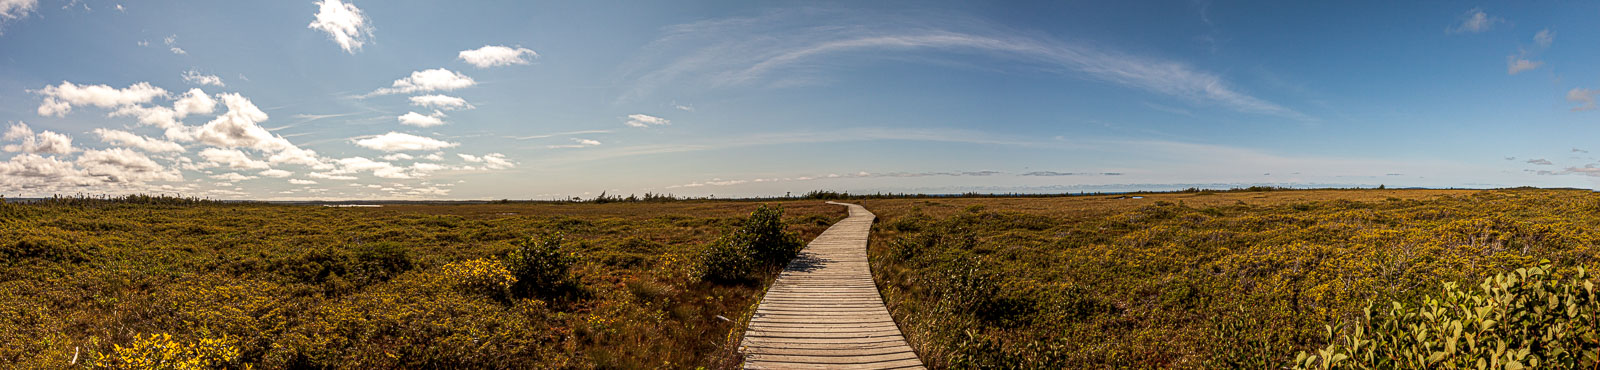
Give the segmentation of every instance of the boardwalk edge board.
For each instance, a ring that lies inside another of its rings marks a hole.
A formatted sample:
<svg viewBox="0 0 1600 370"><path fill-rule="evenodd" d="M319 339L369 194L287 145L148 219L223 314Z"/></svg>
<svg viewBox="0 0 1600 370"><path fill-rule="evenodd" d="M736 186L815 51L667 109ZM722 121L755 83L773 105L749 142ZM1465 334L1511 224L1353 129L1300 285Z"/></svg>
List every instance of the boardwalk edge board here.
<svg viewBox="0 0 1600 370"><path fill-rule="evenodd" d="M856 204L827 202L848 207L849 216L833 225L808 244L780 275L764 295L745 332L739 348L743 358L743 367L749 369L810 368L895 369L920 369L925 368L889 314L873 281L867 261L867 242L875 215Z"/></svg>

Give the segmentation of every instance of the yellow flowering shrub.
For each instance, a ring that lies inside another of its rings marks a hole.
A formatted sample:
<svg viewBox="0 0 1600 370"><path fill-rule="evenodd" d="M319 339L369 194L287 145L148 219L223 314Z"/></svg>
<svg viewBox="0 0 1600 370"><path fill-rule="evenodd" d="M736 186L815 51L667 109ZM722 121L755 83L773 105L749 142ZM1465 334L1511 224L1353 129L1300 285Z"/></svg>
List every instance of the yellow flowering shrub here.
<svg viewBox="0 0 1600 370"><path fill-rule="evenodd" d="M218 338L200 338L188 340L175 339L169 334L136 335L128 345L114 345L110 353L95 353L93 361L87 365L101 367L143 369L210 369L222 367L238 359L240 351L233 343L233 338L225 336Z"/></svg>
<svg viewBox="0 0 1600 370"><path fill-rule="evenodd" d="M214 202L155 197L111 199L60 198L29 204L0 202L0 368L602 368L717 367L730 365L740 326L716 317L742 318L760 296L760 285L726 286L700 283L685 270L705 244L733 227L758 204L741 202L665 202L602 204L508 202L476 205L386 205L381 208L343 208ZM554 269L564 293L534 298L516 297L507 291L519 282L507 261L515 241L542 234L566 234L561 255L572 259ZM788 204L783 226L810 238L846 215L843 207L809 202Z"/></svg>
<svg viewBox="0 0 1600 370"><path fill-rule="evenodd" d="M1471 285L1507 271L1535 268L1547 259L1551 275L1572 276L1578 268L1600 266L1600 194L1583 190L1508 189L1480 191L1424 190L1338 190L1145 194L1140 197L1092 195L1070 197L862 200L862 204L879 216L869 251L872 269L892 313L923 361L936 368L1275 368L1325 365L1323 349L1356 357L1346 335L1367 322L1363 309L1370 302L1403 302L1407 308L1396 315L1421 315L1425 295L1448 283ZM1435 325L1408 344L1438 352L1440 321L1408 319L1374 322ZM1442 355L1462 367L1473 367L1481 357L1486 365L1505 366L1511 357L1478 352ZM1367 362L1342 360L1347 368L1448 367L1439 362ZM1582 337L1587 329L1565 324L1540 328L1563 338ZM1557 362L1534 346L1527 356L1540 357L1540 366L1593 366L1591 362ZM1454 321L1467 304L1438 302ZM1593 346L1564 346L1572 359ZM1530 340L1507 340L1509 353ZM1406 341L1396 330L1387 340L1396 343ZM1473 293L1482 299L1506 293ZM1373 328L1364 340L1379 340ZM1332 339L1329 328L1344 328Z"/></svg>
<svg viewBox="0 0 1600 370"><path fill-rule="evenodd" d="M516 280L512 274L503 263L497 260L483 259L474 259L450 264L443 267L441 277L446 284L460 288L465 291L497 297L505 296Z"/></svg>

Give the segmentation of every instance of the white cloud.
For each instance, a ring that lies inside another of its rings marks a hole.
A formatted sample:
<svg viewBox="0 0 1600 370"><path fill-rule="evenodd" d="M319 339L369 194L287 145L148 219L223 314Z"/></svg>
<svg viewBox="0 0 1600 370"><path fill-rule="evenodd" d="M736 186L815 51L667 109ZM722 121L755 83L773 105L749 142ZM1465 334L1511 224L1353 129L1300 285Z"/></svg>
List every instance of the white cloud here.
<svg viewBox="0 0 1600 370"><path fill-rule="evenodd" d="M428 160L435 161L442 161L444 158L442 152L436 152L425 156L423 158Z"/></svg>
<svg viewBox="0 0 1600 370"><path fill-rule="evenodd" d="M442 95L422 95L418 96L413 96L409 98L412 105L426 107L432 107L445 110L474 109L475 107L463 99L458 97Z"/></svg>
<svg viewBox="0 0 1600 370"><path fill-rule="evenodd" d="M412 72L410 76L394 81L391 87L378 89L368 95L381 95L402 93L425 92L442 90L447 91L473 86L477 83L470 77L460 73L442 68L432 69Z"/></svg>
<svg viewBox="0 0 1600 370"><path fill-rule="evenodd" d="M178 99L174 104L174 112L177 118L182 118L192 114L210 114L214 113L217 101L198 88L192 88Z"/></svg>
<svg viewBox="0 0 1600 370"><path fill-rule="evenodd" d="M1572 109L1574 111L1586 111L1596 109L1596 96L1600 94L1600 90L1580 88L1574 88L1567 93L1567 101L1580 104Z"/></svg>
<svg viewBox="0 0 1600 370"><path fill-rule="evenodd" d="M122 116L136 118L141 125L151 125L164 128L170 128L182 126L178 121L177 113L173 109L161 106L127 105L129 106L123 106L114 111L110 112L107 116L114 117Z"/></svg>
<svg viewBox="0 0 1600 370"><path fill-rule="evenodd" d="M1545 28L1538 32L1534 37L1535 44L1541 47L1548 47L1553 44L1555 33L1549 29Z"/></svg>
<svg viewBox="0 0 1600 370"><path fill-rule="evenodd" d="M505 158L504 154L498 153L491 153L481 156L477 156L466 154L462 154L458 153L458 156L464 160L471 163L485 163L484 168L489 169L506 169L514 167L516 165ZM471 169L470 167L465 169Z"/></svg>
<svg viewBox="0 0 1600 370"><path fill-rule="evenodd" d="M689 88L778 87L818 84L817 72L848 66L851 55L891 55L895 53L913 53L918 58L939 58L942 54L975 55L1017 61L1005 64L1081 77L1189 100L1200 105L1215 106L1246 113L1274 115L1301 121L1317 120L1290 108L1252 96L1232 86L1223 77L1180 62L1140 57L1110 50L1046 38L1000 32L978 20L961 20L931 24L916 19L879 16L869 20L849 13L798 14L776 11L765 16L706 21L669 27L666 34L648 46L644 58L630 62L623 72L634 84L619 100L637 99L670 85L677 92Z"/></svg>
<svg viewBox="0 0 1600 370"><path fill-rule="evenodd" d="M292 184L299 185L308 185L317 184L316 181L309 180L295 179L289 179L288 182Z"/></svg>
<svg viewBox="0 0 1600 370"><path fill-rule="evenodd" d="M209 167L219 167L224 166L233 169L266 169L271 168L267 162L253 159L247 154L237 149L206 148L199 153L200 157L206 161L202 164Z"/></svg>
<svg viewBox="0 0 1600 370"><path fill-rule="evenodd" d="M406 172L406 168L393 165L393 163L374 161L364 157L351 157L335 160L339 168L331 173L334 174L345 174L365 172L371 172L374 176L382 178L399 179L408 179L414 176Z"/></svg>
<svg viewBox="0 0 1600 370"><path fill-rule="evenodd" d="M380 158L389 161L412 160L414 157L408 154L402 153L391 153Z"/></svg>
<svg viewBox="0 0 1600 370"><path fill-rule="evenodd" d="M83 169L87 176L94 177L106 182L114 183L156 181L182 181L182 176L177 170L168 170L141 153L121 148L112 148L103 150L88 150L78 158L77 162Z"/></svg>
<svg viewBox="0 0 1600 370"><path fill-rule="evenodd" d="M37 6L37 0L0 0L0 18L5 20L16 19L28 16Z"/></svg>
<svg viewBox="0 0 1600 370"><path fill-rule="evenodd" d="M64 81L59 85L45 87L31 92L44 96L44 99L37 111L41 116L55 116L60 117L70 112L73 105L90 105L102 108L111 108L146 103L156 98L169 95L166 90L154 87L147 82L141 82L122 89L118 89L105 85L78 85Z"/></svg>
<svg viewBox="0 0 1600 370"><path fill-rule="evenodd" d="M175 45L177 39L176 35L170 35L164 39L164 44L168 46L170 51L174 54L181 55L187 55L187 52L183 49Z"/></svg>
<svg viewBox="0 0 1600 370"><path fill-rule="evenodd" d="M254 176L250 176L242 175L238 173L231 172L229 173L214 175L209 176L209 177L230 182L236 182L240 181L254 179L258 177Z"/></svg>
<svg viewBox="0 0 1600 370"><path fill-rule="evenodd" d="M1508 68L1507 70L1509 75L1515 75L1522 72L1539 68L1544 63L1540 61L1532 61L1514 56L1508 56L1507 61Z"/></svg>
<svg viewBox="0 0 1600 370"><path fill-rule="evenodd" d="M458 54L460 59L479 68L484 68L517 64L527 64L531 62L527 58L537 58L538 54L532 50L519 47L515 48L503 46L491 46L487 45L478 49L462 51Z"/></svg>
<svg viewBox="0 0 1600 370"><path fill-rule="evenodd" d="M178 143L142 136L125 131L100 128L96 128L92 132L99 136L103 142L110 144L134 147L149 152L183 152L186 150Z"/></svg>
<svg viewBox="0 0 1600 370"><path fill-rule="evenodd" d="M55 157L44 157L30 153L23 153L15 156L4 162L0 162L0 186L8 190L15 189L45 189L95 185L101 182L86 177L73 163L59 160Z"/></svg>
<svg viewBox="0 0 1600 370"><path fill-rule="evenodd" d="M434 150L458 146L458 144L425 137L395 132L390 132L385 134L363 139L353 140L354 144L365 148L389 152L402 151L415 151Z"/></svg>
<svg viewBox="0 0 1600 370"><path fill-rule="evenodd" d="M1474 8L1463 14L1458 25L1447 29L1448 33L1478 33L1489 30L1493 25L1505 21L1498 17L1489 16L1481 8Z"/></svg>
<svg viewBox="0 0 1600 370"><path fill-rule="evenodd" d="M631 127L645 128L654 125L670 125L670 120L664 118L641 114L629 114L625 120L625 124Z"/></svg>
<svg viewBox="0 0 1600 370"><path fill-rule="evenodd" d="M225 86L222 80L217 75L209 75L203 74L194 69L191 69L184 72L182 75L183 80L188 83L200 85L211 85L221 87Z"/></svg>
<svg viewBox="0 0 1600 370"><path fill-rule="evenodd" d="M683 111L689 112L693 112L694 108L691 106L678 104L674 104L674 108Z"/></svg>
<svg viewBox="0 0 1600 370"><path fill-rule="evenodd" d="M298 148L284 138L274 135L257 124L270 118L248 99L234 93L225 93L219 95L227 111L204 125L197 127L184 127L180 129L169 129L167 133L169 137L182 141L196 141L213 146L231 148L243 147L274 153Z"/></svg>
<svg viewBox="0 0 1600 370"><path fill-rule="evenodd" d="M338 0L323 0L315 3L319 9L315 16L315 20L309 24L308 28L323 31L346 52L353 54L360 49L372 34L373 29L361 10L352 4L346 4Z"/></svg>
<svg viewBox="0 0 1600 370"><path fill-rule="evenodd" d="M549 145L547 148L557 149L555 148L577 148L602 145L602 143L596 140L579 138L571 138L570 140L576 144L558 145Z"/></svg>
<svg viewBox="0 0 1600 370"><path fill-rule="evenodd" d="M269 169L258 173L259 175L268 177L277 178L283 178L288 177L293 175L293 172L288 171L279 169Z"/></svg>
<svg viewBox="0 0 1600 370"><path fill-rule="evenodd" d="M7 152L19 152L39 154L69 154L77 150L72 147L70 136L46 130L36 134L24 123L18 122L7 129L4 135L0 137L7 141L20 140L21 144L9 144L0 148Z"/></svg>
<svg viewBox="0 0 1600 370"><path fill-rule="evenodd" d="M326 173L314 172L308 173L309 177L322 179L346 181L351 180L356 180L357 178L353 176L341 175Z"/></svg>
<svg viewBox="0 0 1600 370"><path fill-rule="evenodd" d="M504 155L500 153L490 153L482 157L485 163L485 166L490 169L508 169L514 167L514 163L506 159Z"/></svg>
<svg viewBox="0 0 1600 370"><path fill-rule="evenodd" d="M433 115L425 115L415 112L409 112L398 117L398 121L402 124L420 127L431 127L446 124L440 117L444 116L436 111Z"/></svg>

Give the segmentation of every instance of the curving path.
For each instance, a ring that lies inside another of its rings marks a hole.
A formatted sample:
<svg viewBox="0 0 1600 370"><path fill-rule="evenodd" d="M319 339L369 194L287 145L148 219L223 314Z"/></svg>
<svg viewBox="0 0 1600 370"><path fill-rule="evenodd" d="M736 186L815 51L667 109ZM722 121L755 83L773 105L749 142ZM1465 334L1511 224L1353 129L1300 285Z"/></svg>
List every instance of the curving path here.
<svg viewBox="0 0 1600 370"><path fill-rule="evenodd" d="M849 217L833 225L805 247L797 258L791 261L763 297L745 332L740 348L744 356L744 367L752 369L795 368L859 368L882 369L923 368L923 364L908 345L883 303L872 278L867 259L867 240L875 215L858 205L828 202L849 207Z"/></svg>

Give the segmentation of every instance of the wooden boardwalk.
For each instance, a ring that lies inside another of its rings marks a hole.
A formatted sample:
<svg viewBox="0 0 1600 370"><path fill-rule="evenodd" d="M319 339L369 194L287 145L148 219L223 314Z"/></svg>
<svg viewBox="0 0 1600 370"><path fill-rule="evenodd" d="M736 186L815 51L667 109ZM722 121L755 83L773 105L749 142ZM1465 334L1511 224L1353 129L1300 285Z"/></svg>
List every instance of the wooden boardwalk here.
<svg viewBox="0 0 1600 370"><path fill-rule="evenodd" d="M791 261L762 299L745 332L740 348L744 356L744 367L752 369L772 369L776 368L881 369L923 368L923 364L909 346L884 305L875 285L868 264L866 247L871 226L875 216L860 205L828 202L849 207L849 217L833 225L805 247L797 258Z"/></svg>

